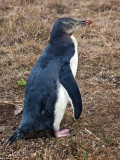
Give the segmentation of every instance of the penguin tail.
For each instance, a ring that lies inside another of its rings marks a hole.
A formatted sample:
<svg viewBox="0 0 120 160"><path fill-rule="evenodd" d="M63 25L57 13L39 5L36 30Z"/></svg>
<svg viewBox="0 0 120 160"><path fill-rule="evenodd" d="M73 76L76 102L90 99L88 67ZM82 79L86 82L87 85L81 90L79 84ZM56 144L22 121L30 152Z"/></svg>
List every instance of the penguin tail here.
<svg viewBox="0 0 120 160"><path fill-rule="evenodd" d="M24 138L29 132L29 130L25 127L23 128L18 128L18 130L8 139L7 144L10 144L17 140Z"/></svg>
<svg viewBox="0 0 120 160"><path fill-rule="evenodd" d="M17 130L9 139L7 142L7 144L11 144L12 143L16 140L18 139L18 135Z"/></svg>

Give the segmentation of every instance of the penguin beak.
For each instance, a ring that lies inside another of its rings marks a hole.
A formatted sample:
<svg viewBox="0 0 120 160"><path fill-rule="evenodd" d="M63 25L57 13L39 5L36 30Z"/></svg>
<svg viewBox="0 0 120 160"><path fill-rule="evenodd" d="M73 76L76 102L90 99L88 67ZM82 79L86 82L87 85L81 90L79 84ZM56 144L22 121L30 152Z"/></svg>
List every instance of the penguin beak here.
<svg viewBox="0 0 120 160"><path fill-rule="evenodd" d="M76 24L82 26L84 26L89 25L94 22L90 21L92 20L78 20L80 21Z"/></svg>

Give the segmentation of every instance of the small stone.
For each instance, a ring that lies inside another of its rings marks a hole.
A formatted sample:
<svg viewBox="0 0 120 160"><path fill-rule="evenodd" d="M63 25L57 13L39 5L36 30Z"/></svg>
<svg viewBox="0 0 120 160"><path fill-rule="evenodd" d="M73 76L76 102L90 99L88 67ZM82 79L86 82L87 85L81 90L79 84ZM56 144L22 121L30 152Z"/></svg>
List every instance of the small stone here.
<svg viewBox="0 0 120 160"><path fill-rule="evenodd" d="M1 134L5 131L5 127L4 126L0 126L0 134Z"/></svg>
<svg viewBox="0 0 120 160"><path fill-rule="evenodd" d="M17 108L14 112L15 116L16 115L20 114L23 110L23 108L21 107L19 108Z"/></svg>
<svg viewBox="0 0 120 160"><path fill-rule="evenodd" d="M31 158L32 158L36 157L36 153L31 153Z"/></svg>

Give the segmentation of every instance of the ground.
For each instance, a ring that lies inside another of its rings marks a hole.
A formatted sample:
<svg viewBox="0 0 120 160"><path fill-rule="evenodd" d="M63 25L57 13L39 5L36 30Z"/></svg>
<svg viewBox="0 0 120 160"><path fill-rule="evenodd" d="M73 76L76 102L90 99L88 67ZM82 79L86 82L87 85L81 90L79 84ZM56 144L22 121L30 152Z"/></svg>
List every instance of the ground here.
<svg viewBox="0 0 120 160"><path fill-rule="evenodd" d="M120 33L119 29L120 25L120 4L119 0L103 0L99 1L89 0L81 1L77 0L71 1L72 0L57 1L53 0L49 1L37 0L22 0L14 1L4 0L0 2L0 77L1 75L0 84L0 159L27 159L56 160L60 159L71 160L120 160L120 44ZM34 64L46 46L49 42L51 28L58 17L72 17L78 19L89 19L93 21L93 24L78 31L74 35L78 41L79 65L76 79L79 85L81 91L83 102L83 112L79 120L75 121L73 117L73 110L69 103L60 127L71 130L71 136L63 139L57 139L50 137L49 131L44 131L32 133L24 139L16 142L11 145L7 146L6 143L9 137L14 133L18 126L22 117L22 113L15 115L15 110L23 107L25 83L21 84L21 80L26 81L31 70Z"/></svg>

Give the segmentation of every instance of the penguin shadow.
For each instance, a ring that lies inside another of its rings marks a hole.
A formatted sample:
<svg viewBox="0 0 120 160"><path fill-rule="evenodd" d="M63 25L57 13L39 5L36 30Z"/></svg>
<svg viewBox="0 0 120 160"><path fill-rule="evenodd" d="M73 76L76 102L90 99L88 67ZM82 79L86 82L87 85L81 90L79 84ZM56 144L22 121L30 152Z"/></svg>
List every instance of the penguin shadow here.
<svg viewBox="0 0 120 160"><path fill-rule="evenodd" d="M40 138L45 140L46 139L50 138L51 136L51 132L48 130L40 130L42 131L37 131L31 132L27 135L25 135L27 136L22 139L29 140L36 139Z"/></svg>
<svg viewBox="0 0 120 160"><path fill-rule="evenodd" d="M38 131L31 132L27 135L25 135L27 136L22 139L28 140L32 140L40 138L46 140L46 139L50 139L51 137L54 138L55 138L55 136L53 132L49 130L42 130ZM70 130L69 131L71 136L75 136L75 134L72 134L73 129L72 129Z"/></svg>

